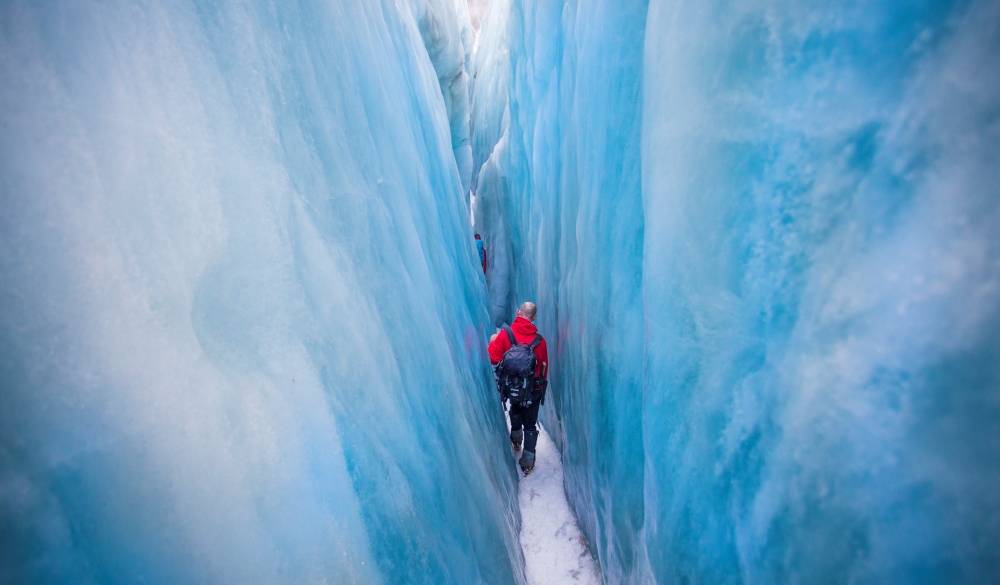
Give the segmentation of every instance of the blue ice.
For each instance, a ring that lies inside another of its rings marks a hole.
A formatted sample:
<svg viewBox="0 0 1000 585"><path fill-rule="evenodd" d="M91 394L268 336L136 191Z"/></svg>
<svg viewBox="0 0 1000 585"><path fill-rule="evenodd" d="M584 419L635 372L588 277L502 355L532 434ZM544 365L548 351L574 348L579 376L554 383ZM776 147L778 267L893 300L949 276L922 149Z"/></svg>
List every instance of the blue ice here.
<svg viewBox="0 0 1000 585"><path fill-rule="evenodd" d="M515 583L523 580L514 480L483 345L490 322L468 217L469 145L466 58L472 46L468 10L453 0L381 2L11 2L0 6L0 575L2 583Z"/></svg>
<svg viewBox="0 0 1000 585"><path fill-rule="evenodd" d="M1000 575L1000 371L1000 72L1000 4L986 0L724 3L712 0L380 0L349 2L11 0L0 12L0 583L524 583L515 476L484 350L485 337L525 299L538 303L540 329L552 346L551 388L542 418L562 450L567 493L608 583L984 583ZM484 280L472 236L481 233L491 261Z"/></svg>
<svg viewBox="0 0 1000 585"><path fill-rule="evenodd" d="M984 583L1000 574L1000 371L1000 144L996 115L1000 108L1000 6L993 1L684 3L674 0L494 0L483 25L478 47L498 47L474 58L472 137L476 228L495 251L488 279L493 317L500 321L523 299L538 302L540 330L556 340L551 395L542 417L564 451L567 491L609 583Z"/></svg>

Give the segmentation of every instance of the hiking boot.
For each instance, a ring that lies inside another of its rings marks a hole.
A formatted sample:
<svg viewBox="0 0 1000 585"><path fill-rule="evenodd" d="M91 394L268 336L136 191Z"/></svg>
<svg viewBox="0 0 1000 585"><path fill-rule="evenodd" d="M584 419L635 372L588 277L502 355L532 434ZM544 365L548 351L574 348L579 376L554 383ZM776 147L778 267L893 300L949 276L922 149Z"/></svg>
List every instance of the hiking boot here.
<svg viewBox="0 0 1000 585"><path fill-rule="evenodd" d="M523 439L523 430L519 429L517 430L512 430L510 434L510 439L514 450L517 451L521 450Z"/></svg>
<svg viewBox="0 0 1000 585"><path fill-rule="evenodd" d="M526 476L531 473L535 463L535 453L530 451L524 451L520 458L520 466L525 477Z"/></svg>

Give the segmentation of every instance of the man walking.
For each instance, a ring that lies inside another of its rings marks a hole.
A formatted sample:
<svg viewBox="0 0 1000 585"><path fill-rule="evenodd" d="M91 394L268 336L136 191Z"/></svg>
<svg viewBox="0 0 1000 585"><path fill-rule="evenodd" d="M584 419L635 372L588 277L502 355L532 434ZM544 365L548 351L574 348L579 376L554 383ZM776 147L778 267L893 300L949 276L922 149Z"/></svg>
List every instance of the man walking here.
<svg viewBox="0 0 1000 585"><path fill-rule="evenodd" d="M536 425L540 405L544 398L547 385L547 347L544 339L539 335L533 322L536 317L536 305L526 301L517 311L517 317L511 325L492 337L488 349L491 361L497 368L499 390L502 396L511 402L509 411L511 426L510 439L516 451L524 447L520 460L521 469L525 475L531 472L535 461L535 451L538 433ZM526 366L528 370L518 373L518 369Z"/></svg>

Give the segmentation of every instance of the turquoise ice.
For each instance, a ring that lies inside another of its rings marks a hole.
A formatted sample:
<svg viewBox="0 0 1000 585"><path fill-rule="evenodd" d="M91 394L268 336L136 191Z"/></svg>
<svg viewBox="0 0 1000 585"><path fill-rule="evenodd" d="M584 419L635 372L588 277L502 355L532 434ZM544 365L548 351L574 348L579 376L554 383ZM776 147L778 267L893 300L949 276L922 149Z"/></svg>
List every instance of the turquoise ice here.
<svg viewBox="0 0 1000 585"><path fill-rule="evenodd" d="M494 1L478 46L500 45L503 67L480 54L472 105L477 229L496 250L490 276L492 307L498 321L524 298L538 302L541 330L558 336L551 399L542 416L563 450L568 492L609 583L981 583L1000 575L1000 557L994 544L1000 531L1000 403L1000 140L996 113L1000 110L1000 9L992 2L710 2L581 0L562 2Z"/></svg>
<svg viewBox="0 0 1000 585"><path fill-rule="evenodd" d="M502 414L497 408L483 340L489 326L460 162L469 149L465 56L472 43L464 3L424 2L8 2L0 9L0 357L0 583L508 583L522 578L514 472L506 458Z"/></svg>
<svg viewBox="0 0 1000 585"><path fill-rule="evenodd" d="M569 502L608 583L986 583L1000 572L1000 311L1000 5L989 0L756 1L601 0L45 1L11 0L0 5L0 583L525 583L517 483L485 351L486 338L525 300L535 301L552 357L551 386L542 419L561 451ZM484 279L472 233L481 233L490 259Z"/></svg>

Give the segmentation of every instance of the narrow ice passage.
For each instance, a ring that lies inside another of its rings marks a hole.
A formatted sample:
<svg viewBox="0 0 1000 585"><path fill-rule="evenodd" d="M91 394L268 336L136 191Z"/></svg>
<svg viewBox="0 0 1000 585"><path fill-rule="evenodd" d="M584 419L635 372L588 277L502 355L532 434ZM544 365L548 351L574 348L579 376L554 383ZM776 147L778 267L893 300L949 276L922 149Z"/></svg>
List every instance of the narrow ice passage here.
<svg viewBox="0 0 1000 585"><path fill-rule="evenodd" d="M526 477L520 475L519 488L519 503L522 520L520 537L529 585L598 584L602 583L599 570L592 556L585 538L569 505L564 488L564 476L560 452L540 422L539 435L536 447L536 462L532 473Z"/></svg>
<svg viewBox="0 0 1000 585"><path fill-rule="evenodd" d="M608 585L995 584L1000 570L1000 160L1000 0L725 1L715 0L47 0L0 1L0 584L158 584L517 585L599 581ZM542 419L559 449L542 433L532 476L519 478L506 439L484 339L530 299L551 353ZM485 275L473 235L478 232L488 255Z"/></svg>

